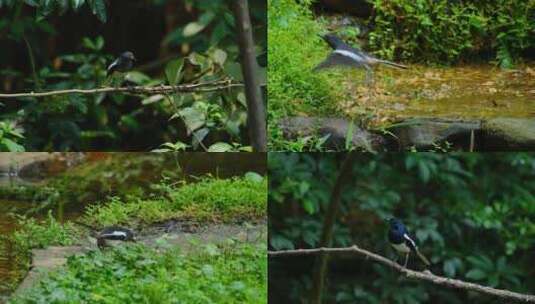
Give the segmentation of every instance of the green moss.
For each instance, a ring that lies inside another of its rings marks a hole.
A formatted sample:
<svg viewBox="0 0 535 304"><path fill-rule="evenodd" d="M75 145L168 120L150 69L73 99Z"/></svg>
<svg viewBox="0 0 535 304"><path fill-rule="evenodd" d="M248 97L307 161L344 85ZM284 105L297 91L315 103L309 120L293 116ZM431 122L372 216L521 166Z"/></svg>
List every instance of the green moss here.
<svg viewBox="0 0 535 304"><path fill-rule="evenodd" d="M265 217L267 205L267 179L258 180L245 177L228 179L205 178L195 183L191 183L180 186L164 184L159 187L162 194L149 199L135 198L131 197L124 200L116 197L103 204L94 205L87 208L84 217L85 221L96 226L105 226L115 224L127 224L131 226L135 223L142 225L172 219L192 219L196 221L227 222L232 222L244 220L256 220Z"/></svg>

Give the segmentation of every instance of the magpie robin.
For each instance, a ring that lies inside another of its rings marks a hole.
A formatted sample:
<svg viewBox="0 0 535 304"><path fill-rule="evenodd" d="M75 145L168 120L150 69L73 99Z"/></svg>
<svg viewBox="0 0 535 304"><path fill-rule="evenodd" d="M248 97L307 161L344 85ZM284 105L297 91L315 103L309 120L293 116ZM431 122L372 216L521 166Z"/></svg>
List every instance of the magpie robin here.
<svg viewBox="0 0 535 304"><path fill-rule="evenodd" d="M106 246L106 240L112 240L131 241L135 242L134 233L133 231L127 228L116 226L112 226L103 229L96 237L98 247L102 249L102 248Z"/></svg>
<svg viewBox="0 0 535 304"><path fill-rule="evenodd" d="M326 42L334 51L322 62L315 67L312 71L316 71L337 66L344 67L364 68L367 72L367 81L369 81L371 76L372 71L371 66L382 64L402 69L407 69L407 66L376 58L362 51L350 46L333 34L328 34L321 37L326 41Z"/></svg>
<svg viewBox="0 0 535 304"><path fill-rule="evenodd" d="M388 239L393 248L398 252L405 255L405 260L404 267L406 267L408 262L409 254L412 252L416 254L427 266L431 265L428 259L420 253L413 239L409 236L409 232L403 223L399 219L393 218L388 220L390 225L388 233Z"/></svg>
<svg viewBox="0 0 535 304"><path fill-rule="evenodd" d="M124 52L109 65L107 69L107 76L108 76L114 72L114 71L125 72L129 70L133 67L134 63L136 60L132 52L128 51L127 51L125 52Z"/></svg>

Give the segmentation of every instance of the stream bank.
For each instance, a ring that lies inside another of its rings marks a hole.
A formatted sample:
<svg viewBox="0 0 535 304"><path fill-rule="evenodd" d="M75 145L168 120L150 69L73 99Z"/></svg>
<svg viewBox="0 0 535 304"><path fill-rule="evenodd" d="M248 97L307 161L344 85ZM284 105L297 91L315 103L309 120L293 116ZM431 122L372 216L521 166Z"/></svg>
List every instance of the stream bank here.
<svg viewBox="0 0 535 304"><path fill-rule="evenodd" d="M418 151L447 150L512 152L515 151L535 151L535 118L501 118L479 119L411 118L392 122L391 127L386 127L382 130L372 130L359 127L362 123L340 118L308 117L290 117L282 120L279 125L285 137L290 140L305 137L315 137L326 138L323 148L327 150L341 150L349 148L368 151L402 151L414 149ZM346 147L349 141L350 147Z"/></svg>

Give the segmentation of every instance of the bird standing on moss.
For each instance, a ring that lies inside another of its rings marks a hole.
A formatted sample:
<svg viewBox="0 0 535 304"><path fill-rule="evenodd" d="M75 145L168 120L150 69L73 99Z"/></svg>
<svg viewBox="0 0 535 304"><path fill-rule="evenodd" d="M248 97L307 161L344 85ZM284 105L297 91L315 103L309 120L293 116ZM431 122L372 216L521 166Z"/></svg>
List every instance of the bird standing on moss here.
<svg viewBox="0 0 535 304"><path fill-rule="evenodd" d="M105 227L96 237L98 247L101 249L107 246L106 240L113 240L128 241L135 242L134 232L127 228L116 226Z"/></svg>

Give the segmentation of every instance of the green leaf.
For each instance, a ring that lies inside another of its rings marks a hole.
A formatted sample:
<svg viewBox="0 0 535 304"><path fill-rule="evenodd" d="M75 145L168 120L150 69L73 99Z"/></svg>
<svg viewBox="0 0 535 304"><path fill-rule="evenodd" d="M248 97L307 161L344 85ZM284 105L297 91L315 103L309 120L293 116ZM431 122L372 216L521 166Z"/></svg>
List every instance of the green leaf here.
<svg viewBox="0 0 535 304"><path fill-rule="evenodd" d="M208 24L214 19L215 15L213 12L209 11L201 15L201 16L198 21L192 22L191 22L184 27L183 34L186 38L187 37L193 36L205 29Z"/></svg>
<svg viewBox="0 0 535 304"><path fill-rule="evenodd" d="M272 247L276 250L290 249L290 250L294 249L294 245L293 244L290 240L283 236L279 235L273 235L272 237L271 235L270 243Z"/></svg>
<svg viewBox="0 0 535 304"><path fill-rule="evenodd" d="M230 152L233 150L233 146L227 143L221 142L219 142L212 145L208 148L208 152Z"/></svg>
<svg viewBox="0 0 535 304"><path fill-rule="evenodd" d="M96 15L99 20L103 23L106 23L107 19L106 7L105 2L104 0L90 0L89 3L90 6L94 15Z"/></svg>
<svg viewBox="0 0 535 304"><path fill-rule="evenodd" d="M173 60L168 63L166 67L165 72L167 80L170 85L177 85L182 79L183 74L182 72L184 65L184 60L185 59L181 58L179 59Z"/></svg>
<svg viewBox="0 0 535 304"><path fill-rule="evenodd" d="M125 76L125 80L134 83L138 85L142 85L147 83L147 82L151 81L151 78L148 76L140 72L136 71L129 71Z"/></svg>
<svg viewBox="0 0 535 304"><path fill-rule="evenodd" d="M227 58L227 53L224 51L220 49L216 49L213 53L212 55L214 62L221 66L223 66Z"/></svg>
<svg viewBox="0 0 535 304"><path fill-rule="evenodd" d="M24 4L25 3L30 6L35 7L37 7L39 5L37 1L35 0L24 0Z"/></svg>
<svg viewBox="0 0 535 304"><path fill-rule="evenodd" d="M75 11L76 11L84 4L85 0L71 0L71 5Z"/></svg>
<svg viewBox="0 0 535 304"><path fill-rule="evenodd" d="M474 280L480 280L486 277L486 273L479 269L472 269L465 275L467 279L468 278Z"/></svg>
<svg viewBox="0 0 535 304"><path fill-rule="evenodd" d="M25 150L23 146L7 138L3 138L0 142L0 151L15 152L24 152Z"/></svg>
<svg viewBox="0 0 535 304"><path fill-rule="evenodd" d="M201 127L205 124L206 120L205 114L196 108L192 107L188 107L183 109L179 111L181 117L186 125L188 129L188 135L191 135L191 133Z"/></svg>

